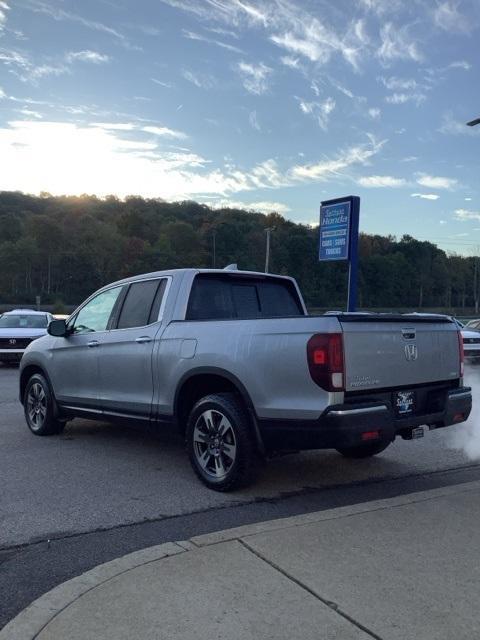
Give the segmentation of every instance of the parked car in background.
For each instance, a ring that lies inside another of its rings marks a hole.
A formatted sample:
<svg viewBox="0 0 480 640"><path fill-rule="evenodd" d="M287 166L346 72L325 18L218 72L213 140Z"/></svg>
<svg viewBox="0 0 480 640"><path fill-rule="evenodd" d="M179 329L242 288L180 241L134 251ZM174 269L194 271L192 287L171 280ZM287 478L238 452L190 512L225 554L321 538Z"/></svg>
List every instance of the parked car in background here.
<svg viewBox="0 0 480 640"><path fill-rule="evenodd" d="M470 320L462 326L471 330L480 330L480 319L473 319L471 320Z"/></svg>
<svg viewBox="0 0 480 640"><path fill-rule="evenodd" d="M16 309L0 315L0 362L19 362L27 346L34 340L47 334L47 329L49 322L54 318L50 313L34 311L29 309Z"/></svg>
<svg viewBox="0 0 480 640"><path fill-rule="evenodd" d="M458 320L455 321L460 330L462 338L465 360L471 362L480 361L480 331L472 329L470 323L464 324ZM469 321L472 322L480 322L480 321Z"/></svg>

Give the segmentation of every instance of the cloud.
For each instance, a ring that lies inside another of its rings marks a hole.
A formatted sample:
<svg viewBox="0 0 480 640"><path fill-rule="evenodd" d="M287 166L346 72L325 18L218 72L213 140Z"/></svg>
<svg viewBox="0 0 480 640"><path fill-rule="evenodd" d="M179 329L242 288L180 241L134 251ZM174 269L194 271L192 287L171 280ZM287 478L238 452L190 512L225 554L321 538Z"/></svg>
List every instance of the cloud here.
<svg viewBox="0 0 480 640"><path fill-rule="evenodd" d="M41 119L43 118L42 114L37 111L32 110L25 108L18 110L22 115L27 117L28 118L34 118Z"/></svg>
<svg viewBox="0 0 480 640"><path fill-rule="evenodd" d="M395 188L405 186L407 183L405 179L386 175L371 175L373 176L361 177L357 179L357 183L361 186L369 188Z"/></svg>
<svg viewBox="0 0 480 640"><path fill-rule="evenodd" d="M26 82L31 81L35 84L38 80L44 77L49 76L58 76L70 73L70 70L64 65L53 65L46 64L30 68L27 75L20 76L21 80Z"/></svg>
<svg viewBox="0 0 480 640"><path fill-rule="evenodd" d="M306 102L302 100L299 101L300 110L305 114L313 116L317 121L320 127L325 131L327 130L330 115L333 111L335 109L336 103L334 99L329 96L324 102Z"/></svg>
<svg viewBox="0 0 480 640"><path fill-rule="evenodd" d="M171 88L172 86L172 84L167 82L161 81L155 78L151 78L151 81L154 82L154 83L166 88Z"/></svg>
<svg viewBox="0 0 480 640"><path fill-rule="evenodd" d="M18 51L1 48L0 51L0 61L4 63L7 66L11 66L18 67L22 69L28 69L31 65L29 59L23 54L19 53Z"/></svg>
<svg viewBox="0 0 480 640"><path fill-rule="evenodd" d="M184 140L188 138L187 134L180 131L174 130L167 127L150 126L146 126L141 129L145 132L150 133L157 136L163 137L167 137Z"/></svg>
<svg viewBox="0 0 480 640"><path fill-rule="evenodd" d="M71 63L78 61L83 62L87 62L95 64L99 64L109 62L111 58L108 55L99 53L95 51L89 50L81 50L83 51L70 52L66 54L66 62Z"/></svg>
<svg viewBox="0 0 480 640"><path fill-rule="evenodd" d="M401 78L393 76L389 77L380 77L380 80L388 90L410 90L417 89L418 85L415 79L411 78Z"/></svg>
<svg viewBox="0 0 480 640"><path fill-rule="evenodd" d="M60 8L54 7L43 2L35 1L26 6L32 10L33 12L46 14L57 21L70 21L78 23L90 29L106 33L122 41L126 41L125 36L118 31L111 27L102 23L88 20L77 14L66 11Z"/></svg>
<svg viewBox="0 0 480 640"><path fill-rule="evenodd" d="M417 183L425 187L435 189L445 189L449 190L454 188L458 184L458 180L451 178L446 177L432 176L425 174L419 174L420 177L417 178Z"/></svg>
<svg viewBox="0 0 480 640"><path fill-rule="evenodd" d="M298 57L286 56L282 56L280 59L282 63L283 64L288 67L292 69L299 69L301 65Z"/></svg>
<svg viewBox="0 0 480 640"><path fill-rule="evenodd" d="M340 33L310 14L290 4L282 3L283 13L280 11L278 16L270 21L274 32L270 36L270 40L278 46L287 50L290 54L303 57L312 62L325 65L335 53L339 54L357 71L359 64L362 53L369 41L363 20L351 21L345 33Z"/></svg>
<svg viewBox="0 0 480 640"><path fill-rule="evenodd" d="M472 30L473 26L466 16L465 16L458 11L459 2L455 0L447 0L437 5L433 15L435 25L441 29L448 32L468 33Z"/></svg>
<svg viewBox="0 0 480 640"><path fill-rule="evenodd" d="M94 122L89 125L95 127L109 131L140 131L161 137L174 138L180 140L184 140L188 138L188 135L183 132L179 131L163 126L156 126L152 125L144 126L140 126L135 123L118 123L98 122Z"/></svg>
<svg viewBox="0 0 480 640"><path fill-rule="evenodd" d="M446 220L440 220L439 223L440 225L444 225L448 223L447 222Z"/></svg>
<svg viewBox="0 0 480 640"><path fill-rule="evenodd" d="M473 199L470 197L465 197L464 200L466 201L470 201Z"/></svg>
<svg viewBox="0 0 480 640"><path fill-rule="evenodd" d="M369 135L369 143L365 144L355 145L340 151L334 158L328 158L318 162L295 166L289 171L292 178L303 181L308 180L326 180L341 173L343 171L353 165L365 165L372 157L380 152L386 141L378 141Z"/></svg>
<svg viewBox="0 0 480 640"><path fill-rule="evenodd" d="M189 70L183 70L182 73L183 78L194 85L199 88L210 89L216 86L216 79L209 74L195 73Z"/></svg>
<svg viewBox="0 0 480 640"><path fill-rule="evenodd" d="M462 69L467 71L471 69L472 65L466 61L462 60L460 61L455 61L447 65L446 69L452 69L457 68Z"/></svg>
<svg viewBox="0 0 480 640"><path fill-rule="evenodd" d="M261 62L255 65L241 61L237 66L237 69L241 75L244 87L249 92L256 95L260 95L266 93L268 89L268 84L269 78L273 72L273 69Z"/></svg>
<svg viewBox="0 0 480 640"><path fill-rule="evenodd" d="M7 96L3 89L0 86L0 100L3 99L5 99Z"/></svg>
<svg viewBox="0 0 480 640"><path fill-rule="evenodd" d="M0 49L0 61L9 66L14 68L13 73L20 78L21 81L31 83L36 86L39 80L45 77L52 76L60 76L66 74L71 73L70 66L77 61L98 64L108 62L111 57L91 50L86 50L74 52L69 52L57 61L42 64L38 64L26 55L14 50Z"/></svg>
<svg viewBox="0 0 480 640"><path fill-rule="evenodd" d="M396 105L403 104L410 102L414 102L418 106L427 99L426 98L425 94L417 93L410 94L404 93L395 93L385 97L385 102Z"/></svg>
<svg viewBox="0 0 480 640"><path fill-rule="evenodd" d="M412 195L411 193L411 197L417 197L423 199L435 201L435 200L439 199L440 195L435 194L434 194L413 193Z"/></svg>
<svg viewBox="0 0 480 640"><path fill-rule="evenodd" d="M454 217L456 220L463 221L480 220L480 211L474 211L461 208L454 211Z"/></svg>
<svg viewBox="0 0 480 640"><path fill-rule="evenodd" d="M402 4L401 0L360 0L360 4L364 6L365 9L373 12L378 15L382 15L388 12L396 11L402 8Z"/></svg>
<svg viewBox="0 0 480 640"><path fill-rule="evenodd" d="M208 24L216 23L226 27L237 29L244 27L255 29L263 29L270 41L288 52L282 63L294 68L293 61L300 58L318 64L325 64L333 54L339 55L357 71L363 56L370 45L370 41L363 18L350 20L344 27L336 28L327 23L324 18L320 19L298 3L287 0L263 0L247 2L246 0L211 0L191 2L184 0L161 0L166 4L194 15L198 19Z"/></svg>
<svg viewBox="0 0 480 640"><path fill-rule="evenodd" d="M380 118L381 114L381 110L378 108L369 108L367 114L368 112L369 117L373 119L377 119Z"/></svg>
<svg viewBox="0 0 480 640"><path fill-rule="evenodd" d="M412 60L416 62L423 62L423 55L418 48L417 43L408 36L408 26L399 27L388 21L380 30L381 45L377 51L377 55L383 62L388 63L394 60Z"/></svg>
<svg viewBox="0 0 480 640"><path fill-rule="evenodd" d="M8 4L5 0L0 0L0 33L1 33L5 26L5 24L7 20L7 13L6 13L10 8Z"/></svg>
<svg viewBox="0 0 480 640"><path fill-rule="evenodd" d="M241 49L237 47L205 36L185 29L183 29L182 33L184 37L191 40L203 42L216 45L217 46L233 52L241 54L244 53Z"/></svg>
<svg viewBox="0 0 480 640"><path fill-rule="evenodd" d="M249 113L249 120L250 126L254 129L261 132L261 128L259 123L258 120L256 111L255 110Z"/></svg>
<svg viewBox="0 0 480 640"><path fill-rule="evenodd" d="M333 157L314 163L293 166L282 170L274 159L267 159L248 169L242 169L229 165L206 170L207 160L188 150L176 152L162 150L156 140L145 140L143 128L139 124L136 130L113 129L105 122L103 127L63 122L23 120L11 122L0 130L0 155L2 159L2 188L6 190L23 190L34 194L46 190L54 194L71 194L94 193L100 196L115 194L121 197L134 193L149 197L176 199L212 195L223 198L235 193L260 189L273 189L311 181L316 182L334 177L354 164L366 164L372 156L379 152L384 143L369 137L369 142L346 148Z"/></svg>
<svg viewBox="0 0 480 640"><path fill-rule="evenodd" d="M227 199L223 199L219 200L209 201L208 205L215 209L227 208L242 209L268 214L275 212L283 215L287 213L291 210L288 206L280 202L271 201L249 202Z"/></svg>

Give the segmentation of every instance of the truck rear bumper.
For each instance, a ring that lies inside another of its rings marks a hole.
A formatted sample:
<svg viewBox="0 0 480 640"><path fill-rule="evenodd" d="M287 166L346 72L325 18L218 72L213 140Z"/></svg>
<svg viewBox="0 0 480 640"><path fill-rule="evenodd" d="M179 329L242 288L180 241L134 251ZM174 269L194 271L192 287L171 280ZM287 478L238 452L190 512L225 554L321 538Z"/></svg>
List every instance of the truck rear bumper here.
<svg viewBox="0 0 480 640"><path fill-rule="evenodd" d="M447 391L443 410L435 412L399 418L390 403L378 402L366 402L351 404L334 405L327 408L318 420L310 421L283 420L262 420L258 423L264 444L267 450L291 449L322 449L357 446L368 441L392 441L399 435L407 439L412 438L412 429L426 424L432 429L450 426L467 420L472 406L471 388L463 387Z"/></svg>

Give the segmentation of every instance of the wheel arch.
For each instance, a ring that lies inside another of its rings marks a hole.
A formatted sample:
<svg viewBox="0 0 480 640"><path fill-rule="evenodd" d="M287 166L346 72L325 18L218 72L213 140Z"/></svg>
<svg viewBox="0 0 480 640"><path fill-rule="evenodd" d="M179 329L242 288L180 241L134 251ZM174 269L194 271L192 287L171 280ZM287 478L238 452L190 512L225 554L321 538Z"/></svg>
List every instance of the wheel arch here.
<svg viewBox="0 0 480 640"><path fill-rule="evenodd" d="M212 393L231 392L238 394L241 398L248 412L252 428L259 450L264 453L264 445L258 425L255 409L249 393L241 381L228 371L217 367L198 367L183 375L177 386L174 401L174 416L179 427L183 432L189 414L195 403L201 398Z"/></svg>
<svg viewBox="0 0 480 640"><path fill-rule="evenodd" d="M36 363L33 363L28 365L23 368L20 374L19 389L19 399L23 406L23 400L26 387L29 379L35 374L39 374L43 376L47 381L49 385L52 396L54 400L56 411L57 409L57 404L55 398L51 381L47 373L44 368Z"/></svg>

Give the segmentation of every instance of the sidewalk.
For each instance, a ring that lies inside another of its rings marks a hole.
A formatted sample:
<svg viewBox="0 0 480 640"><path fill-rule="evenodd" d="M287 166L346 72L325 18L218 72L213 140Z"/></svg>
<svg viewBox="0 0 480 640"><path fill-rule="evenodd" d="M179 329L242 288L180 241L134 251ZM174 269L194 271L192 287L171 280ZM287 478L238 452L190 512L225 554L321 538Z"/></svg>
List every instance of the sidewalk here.
<svg viewBox="0 0 480 640"><path fill-rule="evenodd" d="M98 567L58 587L34 602L0 632L0 640L191 640L236 639L315 640L386 639L459 640L480 637L480 481L395 498L262 523L193 538L189 542L168 543L134 553Z"/></svg>

